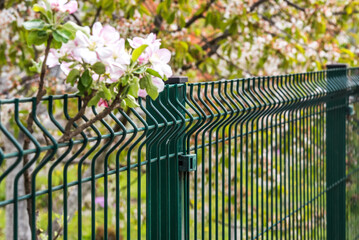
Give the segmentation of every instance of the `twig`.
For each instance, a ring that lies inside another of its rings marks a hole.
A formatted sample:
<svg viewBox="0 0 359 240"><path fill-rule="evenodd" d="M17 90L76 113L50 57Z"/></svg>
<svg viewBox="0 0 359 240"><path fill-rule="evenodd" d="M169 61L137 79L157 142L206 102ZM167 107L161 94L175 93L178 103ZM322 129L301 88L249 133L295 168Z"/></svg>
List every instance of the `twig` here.
<svg viewBox="0 0 359 240"><path fill-rule="evenodd" d="M82 23L80 19L73 13L72 15L71 13L71 15L79 26L82 26Z"/></svg>
<svg viewBox="0 0 359 240"><path fill-rule="evenodd" d="M92 28L97 20L99 16L102 9L101 5L98 9L97 7L97 9L94 20L93 21L90 28L92 29Z"/></svg>
<svg viewBox="0 0 359 240"><path fill-rule="evenodd" d="M38 105L42 97L46 94L46 90L44 90L44 85L45 75L47 68L46 64L50 49L52 40L52 36L50 35L47 41L47 45L45 51L45 55L41 70L39 83L38 90L36 97L36 106ZM29 169L26 169L24 173L24 177L25 193L30 195L31 191L31 181ZM30 197L27 201L27 208L29 219L29 225L31 229L33 224L32 219L32 212L31 199ZM33 116L34 112L31 112L27 120L27 130L31 133L33 133L33 120L34 122ZM27 136L24 141L23 150L27 150L30 144L30 140ZM23 161L24 165L26 165L29 161L28 156L29 158L29 155L25 155Z"/></svg>
<svg viewBox="0 0 359 240"><path fill-rule="evenodd" d="M89 95L86 95L84 99L83 104L79 111L75 116L75 117L69 119L67 123L65 128L65 132L69 132L70 131L73 124L75 122L81 118L84 114L88 103L92 97L93 97L95 92L93 92Z"/></svg>
<svg viewBox="0 0 359 240"><path fill-rule="evenodd" d="M204 13L208 11L210 7L216 0L212 0L208 2L201 12L193 14L195 15L191 17L185 24L185 28L188 28L189 27L195 22L199 19L204 17ZM180 26L178 30L181 30Z"/></svg>
<svg viewBox="0 0 359 240"><path fill-rule="evenodd" d="M297 9L298 10L305 12L305 9L292 2L288 0L284 0L288 5L293 7Z"/></svg>
<svg viewBox="0 0 359 240"><path fill-rule="evenodd" d="M250 8L250 12L254 11L257 7L264 3L268 1L269 0L260 0L258 1L251 6Z"/></svg>
<svg viewBox="0 0 359 240"><path fill-rule="evenodd" d="M120 91L116 98L109 107L105 109L94 117L85 123L77 127L75 130L66 132L64 134L59 140L58 142L60 143L65 142L78 135L84 130L96 122L104 118L105 117L113 110L117 107L118 107L121 101L120 97L119 96L122 91Z"/></svg>

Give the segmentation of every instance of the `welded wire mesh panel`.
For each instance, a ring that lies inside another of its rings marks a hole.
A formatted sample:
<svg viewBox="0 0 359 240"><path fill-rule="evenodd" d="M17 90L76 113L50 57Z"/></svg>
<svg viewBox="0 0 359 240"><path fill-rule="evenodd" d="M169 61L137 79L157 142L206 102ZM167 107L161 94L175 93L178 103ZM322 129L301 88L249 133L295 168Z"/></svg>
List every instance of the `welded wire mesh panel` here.
<svg viewBox="0 0 359 240"><path fill-rule="evenodd" d="M1 183L0 216L1 220L0 231L1 239L21 239L31 233L32 239L101 239L140 239L145 238L148 230L146 220L151 213L146 201L150 178L149 159L146 155L146 146L152 144L164 127L164 123L149 125L145 122L155 118L146 110L146 102L139 100L141 106L136 109L116 110L107 117L96 123L69 142L58 142L62 135L67 120L76 114L81 103L78 97L65 95L45 98L36 108L35 99L1 100L1 115L0 130L1 148L0 177ZM36 125L33 132L26 130L26 120L32 109ZM73 128L97 114L101 109L91 108ZM160 158L165 162L170 158L166 154L151 157L153 165ZM30 141L30 147L24 151L23 147L27 136Z"/></svg>
<svg viewBox="0 0 359 240"><path fill-rule="evenodd" d="M357 111L350 115L348 101L356 110L359 81L359 69L344 70L332 70L309 73L201 83L167 85L157 100L139 100L140 108L124 110L117 109L102 120L93 124L70 141L60 142L66 122L78 112L82 104L79 97L65 95L45 97L38 106L35 99L0 100L0 239L7 239L64 239L328 239L331 229L344 229L348 240L357 237L358 214ZM73 129L97 115L102 109L90 108L83 117L74 123ZM32 114L35 124L33 132L26 129L28 114Z"/></svg>
<svg viewBox="0 0 359 240"><path fill-rule="evenodd" d="M335 191L336 184L327 186L326 155L326 116L336 111L346 111L346 104L328 107L326 103L329 99L337 98L341 91L357 86L356 70L352 69L349 75L353 76L347 79L346 72L328 81L327 72L321 72L272 77L265 77L189 85L187 102L196 121L187 134L188 151L197 154L198 162L197 170L190 180L190 192L188 198L189 221L186 236L191 239L308 239L327 239L327 214L326 195L328 191ZM331 127L338 127L334 123Z"/></svg>
<svg viewBox="0 0 359 240"><path fill-rule="evenodd" d="M359 237L359 191L359 149L359 138L359 101L358 96L354 96L349 98L350 102L351 102L349 111L350 110L347 123L347 151L346 168L346 172L347 176L345 181L346 187L346 227L347 239L358 239Z"/></svg>

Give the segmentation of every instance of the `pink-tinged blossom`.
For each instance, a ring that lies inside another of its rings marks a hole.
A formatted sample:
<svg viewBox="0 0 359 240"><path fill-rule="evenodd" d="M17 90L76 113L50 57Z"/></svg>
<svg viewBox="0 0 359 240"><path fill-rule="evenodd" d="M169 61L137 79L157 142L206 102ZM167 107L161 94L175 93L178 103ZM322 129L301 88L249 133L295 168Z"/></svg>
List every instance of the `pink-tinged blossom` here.
<svg viewBox="0 0 359 240"><path fill-rule="evenodd" d="M92 34L93 38L96 38L96 40L101 42L104 44L109 45L114 43L120 39L120 36L118 31L113 27L109 25L101 26L103 25L99 22L96 22L93 27L92 30Z"/></svg>
<svg viewBox="0 0 359 240"><path fill-rule="evenodd" d="M75 1L69 0L71 1L63 0L51 0L49 1L51 8L55 11L66 12L70 14L71 14L77 11L78 7L78 3Z"/></svg>
<svg viewBox="0 0 359 240"><path fill-rule="evenodd" d="M112 56L104 61L108 66L107 70L110 74L110 77L109 82L115 82L124 74L127 69L128 65L130 65L131 57L127 51L125 49L125 41L124 39L120 39L120 40L113 44L111 47L113 49Z"/></svg>
<svg viewBox="0 0 359 240"><path fill-rule="evenodd" d="M88 36L81 31L77 31L76 36L75 42L77 46L74 50L74 56L78 61L82 60L89 64L93 64L98 61L105 60L113 55L113 50L110 46L114 44L119 41L119 33L112 27L108 25L103 27L101 23L96 22L93 27L92 31L92 35Z"/></svg>
<svg viewBox="0 0 359 240"><path fill-rule="evenodd" d="M152 64L152 68L160 74L162 78L163 77L165 76L168 78L172 76L172 70L170 66L168 64L170 60L171 56L171 54L169 50L167 49L155 49L151 55L151 56L149 59L150 63Z"/></svg>
<svg viewBox="0 0 359 240"><path fill-rule="evenodd" d="M157 87L158 91L158 92L162 92L164 89L165 84L164 84L163 80L157 77L152 77L152 81L155 86Z"/></svg>
<svg viewBox="0 0 359 240"><path fill-rule="evenodd" d="M139 89L138 96L142 98L145 98L147 95L147 93L145 89Z"/></svg>
<svg viewBox="0 0 359 240"><path fill-rule="evenodd" d="M99 204L103 209L105 205L105 201L104 197L96 197L95 200L95 204Z"/></svg>
<svg viewBox="0 0 359 240"><path fill-rule="evenodd" d="M98 103L99 108L100 107L104 107L108 108L109 107L108 102L104 99L101 98L99 102Z"/></svg>
<svg viewBox="0 0 359 240"><path fill-rule="evenodd" d="M128 41L131 47L135 49L145 44L149 46L149 48L153 48L160 47L161 43L161 40L159 39L157 39L156 34L151 33L145 38L135 37L131 40L132 39L128 39Z"/></svg>
<svg viewBox="0 0 359 240"><path fill-rule="evenodd" d="M149 60L154 51L159 48L161 44L161 40L156 38L156 35L152 33L151 33L145 38L136 37L131 40L132 39L128 39L128 41L131 47L135 49L143 45L147 45L147 47L143 53L142 53L138 59L139 63L142 64L146 64Z"/></svg>
<svg viewBox="0 0 359 240"><path fill-rule="evenodd" d="M49 68L56 67L54 66L60 65L59 58L61 57L59 53L59 52L54 49L50 49L47 59L46 65L47 64ZM42 61L44 58L45 57L42 57Z"/></svg>

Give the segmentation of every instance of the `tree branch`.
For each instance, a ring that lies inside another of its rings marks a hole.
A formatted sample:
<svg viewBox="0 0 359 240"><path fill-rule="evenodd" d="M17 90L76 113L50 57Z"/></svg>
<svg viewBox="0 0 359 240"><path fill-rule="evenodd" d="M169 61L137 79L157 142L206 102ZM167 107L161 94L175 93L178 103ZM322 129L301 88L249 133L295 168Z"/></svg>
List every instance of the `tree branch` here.
<svg viewBox="0 0 359 240"><path fill-rule="evenodd" d="M81 118L84 114L88 103L94 95L95 93L93 92L89 95L85 95L85 97L83 101L83 104L78 112L75 116L75 117L69 119L65 127L65 132L69 132L70 131L73 124L75 122Z"/></svg>
<svg viewBox="0 0 359 240"><path fill-rule="evenodd" d="M47 41L47 45L45 51L45 55L41 70L39 83L38 90L36 97L36 107L40 102L42 97L46 94L46 90L44 90L44 86L45 74L47 69L47 65L46 64L50 49L52 40L52 35L50 35ZM25 193L27 194L31 194L31 178L29 169L26 169L24 173L24 177ZM32 212L31 199L30 197L27 201L27 208L29 219L29 225L32 230L31 226L36 223L32 223ZM33 112L31 112L27 120L27 130L31 133L33 133ZM27 136L24 141L23 150L27 150L29 148L30 144L30 140ZM23 164L26 165L29 161L28 156L29 158L29 155L25 155L23 160Z"/></svg>
<svg viewBox="0 0 359 240"><path fill-rule="evenodd" d="M301 12L305 12L305 9L292 2L288 0L284 0L288 5L293 7L297 9L298 10L303 11Z"/></svg>
<svg viewBox="0 0 359 240"><path fill-rule="evenodd" d="M81 21L73 12L71 15L74 19L76 21L77 25L82 26L82 22Z"/></svg>
<svg viewBox="0 0 359 240"><path fill-rule="evenodd" d="M204 13L208 11L210 7L216 0L210 0L206 5L201 12L193 14L195 15L193 16L186 22L185 27L186 28L190 27L191 25L199 19L204 17ZM181 30L180 26L178 30Z"/></svg>
<svg viewBox="0 0 359 240"><path fill-rule="evenodd" d="M206 55L206 57L209 57L216 53L216 52L220 45L219 46L219 41L220 41L230 36L231 35L228 30L226 30L220 35L216 37L209 41L205 41L207 42L201 48L205 51L209 50ZM192 64L183 65L181 69L184 71L191 69L193 66ZM195 63L196 68L197 67L205 60L201 59Z"/></svg>
<svg viewBox="0 0 359 240"><path fill-rule="evenodd" d="M92 29L93 26L97 20L101 12L102 8L100 5L99 9L98 7L94 18L92 23L90 27Z"/></svg>
<svg viewBox="0 0 359 240"><path fill-rule="evenodd" d="M345 11L342 11L334 12L333 15L346 15L358 14L359 12L359 11L355 10L356 11L353 11L349 14Z"/></svg>
<svg viewBox="0 0 359 240"><path fill-rule="evenodd" d="M250 12L252 12L258 7L262 4L268 1L269 0L260 0L258 1L251 6L250 8Z"/></svg>
<svg viewBox="0 0 359 240"><path fill-rule="evenodd" d="M64 134L59 140L58 142L60 143L65 142L76 136L82 132L84 130L96 122L104 118L105 117L112 111L120 105L121 100L119 96L122 91L119 91L119 93L116 98L109 107L105 109L94 117L85 123L77 127L75 130L66 132Z"/></svg>

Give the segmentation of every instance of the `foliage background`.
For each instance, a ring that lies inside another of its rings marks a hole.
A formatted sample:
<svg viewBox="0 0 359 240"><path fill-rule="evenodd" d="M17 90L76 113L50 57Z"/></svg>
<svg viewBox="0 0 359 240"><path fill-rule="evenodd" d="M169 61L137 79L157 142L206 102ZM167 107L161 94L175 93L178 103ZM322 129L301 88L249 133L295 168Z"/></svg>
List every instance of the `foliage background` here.
<svg viewBox="0 0 359 240"><path fill-rule="evenodd" d="M356 23L358 19L359 1L313 0L298 1L276 0L243 1L231 0L163 0L159 1L147 0L88 0L79 2L80 10L70 17L80 25L91 25L96 20L113 25L122 33L121 37L131 37L155 32L163 41L163 46L173 51L172 65L176 75L188 75L191 82L245 77L261 75L269 75L321 70L329 62L343 62L353 66L357 65L359 51L357 46L358 38ZM24 21L35 18L30 6L36 1L0 0L0 60L1 82L0 95L7 96L22 95L33 96L38 76L29 70L32 65L32 60L36 61L44 49L26 44L26 32L22 26ZM62 93L70 89L65 84L57 85L58 81L63 82L62 74L54 69L48 83L48 88L54 93Z"/></svg>

